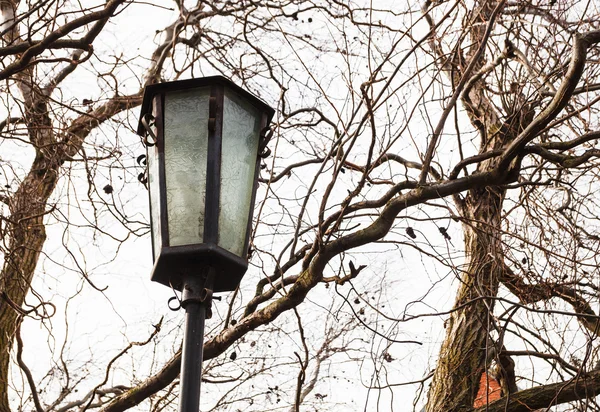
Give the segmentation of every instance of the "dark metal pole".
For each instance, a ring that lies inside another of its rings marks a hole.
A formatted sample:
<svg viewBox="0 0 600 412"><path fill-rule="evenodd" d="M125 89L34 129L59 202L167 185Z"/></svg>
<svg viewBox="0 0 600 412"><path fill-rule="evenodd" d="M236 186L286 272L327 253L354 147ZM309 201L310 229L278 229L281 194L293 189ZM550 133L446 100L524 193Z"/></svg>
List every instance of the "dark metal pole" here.
<svg viewBox="0 0 600 412"><path fill-rule="evenodd" d="M210 309L212 294L213 273L210 269L200 276L187 276L184 282L181 305L186 312L184 338L182 351L180 379L180 395L179 412L199 412L203 354L203 344L205 320L207 308L210 316Z"/></svg>

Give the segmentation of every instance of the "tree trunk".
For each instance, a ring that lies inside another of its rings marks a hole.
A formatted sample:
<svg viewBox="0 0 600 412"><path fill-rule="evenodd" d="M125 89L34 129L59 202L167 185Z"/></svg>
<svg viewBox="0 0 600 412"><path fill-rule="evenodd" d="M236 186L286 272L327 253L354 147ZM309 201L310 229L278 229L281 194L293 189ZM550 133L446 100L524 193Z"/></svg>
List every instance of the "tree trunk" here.
<svg viewBox="0 0 600 412"><path fill-rule="evenodd" d="M56 184L57 168L45 168L47 162L41 155L34 163L29 174L14 196L9 205L11 212L10 219L11 223L7 231L8 243L8 248L3 267L0 273L0 292L2 296L0 307L0 412L10 412L8 398L9 368L10 353L15 333L20 324L23 314L22 306L29 291L34 273L46 236L43 220L46 213L46 207L47 201Z"/></svg>
<svg viewBox="0 0 600 412"><path fill-rule="evenodd" d="M475 190L468 193L462 208L466 256L464 271L460 278L460 284L453 312L447 322L446 337L442 346L429 395L427 411L432 412L446 411L450 412L472 410L481 375L485 371L488 354L489 335L493 305L493 300L486 298L497 294L500 274L502 267L502 247L500 239L500 219L504 191L498 188Z"/></svg>
<svg viewBox="0 0 600 412"><path fill-rule="evenodd" d="M469 190L464 199L456 198L463 225L465 252L465 263L459 275L460 283L452 313L446 324L446 335L440 351L432 383L428 395L427 412L451 412L472 410L482 373L486 371L492 356L490 344L490 331L494 330L493 319L493 306L504 266L501 233L502 206L506 190L501 185ZM518 89L512 95L514 113L505 113L504 122L500 114L487 96L481 78L468 86L468 90L463 95L463 104L474 127L479 130L481 137L480 154L500 149L508 145L531 120L530 112L524 102L517 102ZM453 69L445 68L453 84L458 84L469 60L474 58L475 72L482 69L485 64L485 53L478 54L479 49L485 46L487 25L491 24L495 11L503 3L495 0L476 1L470 31L471 41L466 60L457 52L453 57ZM480 162L475 173L493 172L499 162L494 158ZM511 170L501 171L510 182ZM519 163L513 163L510 169L518 170Z"/></svg>

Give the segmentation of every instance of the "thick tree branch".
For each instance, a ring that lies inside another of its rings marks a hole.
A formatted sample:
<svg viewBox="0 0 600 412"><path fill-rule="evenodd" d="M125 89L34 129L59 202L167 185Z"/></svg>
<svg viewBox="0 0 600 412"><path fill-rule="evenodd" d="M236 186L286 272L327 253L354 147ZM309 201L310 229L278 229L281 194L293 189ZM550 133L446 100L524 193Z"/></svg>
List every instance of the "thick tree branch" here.
<svg viewBox="0 0 600 412"><path fill-rule="evenodd" d="M485 406L474 410L477 412L528 412L578 400L592 398L600 394L600 371L594 371L586 375L580 375L569 381L556 383L535 387L512 394L508 397L502 398Z"/></svg>
<svg viewBox="0 0 600 412"><path fill-rule="evenodd" d="M366 228L352 233L330 242L318 253L313 258L307 270L300 274L286 295L265 307L243 318L235 325L225 330L204 345L205 360L211 359L221 354L238 339L260 326L271 322L284 312L299 305L311 289L320 282L324 268L331 259L343 252L380 239L388 233L397 215L404 209L433 199L445 197L471 188L499 184L503 182L496 173L488 172L461 178L450 182L446 181L412 190L389 201L375 221ZM138 386L116 398L100 412L120 412L136 405L151 395L166 387L179 374L180 356L178 353L163 369Z"/></svg>

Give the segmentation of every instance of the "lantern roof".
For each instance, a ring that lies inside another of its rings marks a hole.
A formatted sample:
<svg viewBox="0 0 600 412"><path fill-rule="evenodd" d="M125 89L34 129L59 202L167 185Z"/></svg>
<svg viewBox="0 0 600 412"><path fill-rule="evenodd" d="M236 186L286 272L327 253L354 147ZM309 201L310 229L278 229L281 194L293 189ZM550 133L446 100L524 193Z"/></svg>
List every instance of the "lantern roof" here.
<svg viewBox="0 0 600 412"><path fill-rule="evenodd" d="M137 133L144 136L145 129L141 121L145 114L151 112L152 100L159 93L176 91L218 85L224 86L232 90L245 99L251 104L263 112L267 113L268 119L267 124L270 122L275 112L275 110L258 97L240 87L230 80L223 76L213 76L183 80L154 84L146 86L141 107L140 120L138 124Z"/></svg>

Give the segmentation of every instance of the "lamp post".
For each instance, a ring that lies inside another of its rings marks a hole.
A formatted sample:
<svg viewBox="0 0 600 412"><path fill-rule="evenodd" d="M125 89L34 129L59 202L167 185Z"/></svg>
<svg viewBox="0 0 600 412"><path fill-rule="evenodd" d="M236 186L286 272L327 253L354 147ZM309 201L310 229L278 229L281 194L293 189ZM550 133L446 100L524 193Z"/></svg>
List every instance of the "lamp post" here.
<svg viewBox="0 0 600 412"><path fill-rule="evenodd" d="M209 77L151 85L145 88L138 131L146 144L153 256L152 280L182 292L181 305L186 311L184 339L181 363L179 412L197 412L199 408L203 339L205 318L211 318L212 293L230 291L237 287L247 268L248 246L258 175L260 158L266 154L266 130L275 111L253 95L221 76Z"/></svg>

